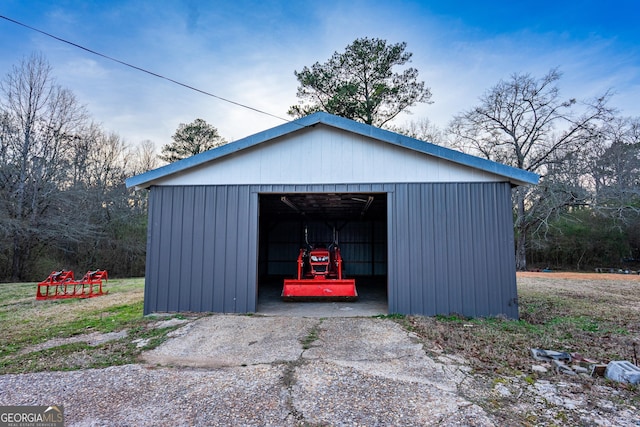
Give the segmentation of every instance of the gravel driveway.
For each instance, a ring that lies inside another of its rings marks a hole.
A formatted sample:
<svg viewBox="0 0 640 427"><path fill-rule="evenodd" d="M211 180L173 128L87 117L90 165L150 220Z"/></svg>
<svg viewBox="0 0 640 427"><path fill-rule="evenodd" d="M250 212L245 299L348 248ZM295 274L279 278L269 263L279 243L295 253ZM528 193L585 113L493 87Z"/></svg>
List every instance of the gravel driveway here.
<svg viewBox="0 0 640 427"><path fill-rule="evenodd" d="M140 364L69 372L52 372L0 376L0 405L64 405L66 426L320 426L350 426L495 425L493 419L478 406L462 398L456 391L470 379L463 361L441 357L436 360L428 357L416 337L391 320L371 318L306 318L215 315L191 322L173 332L172 338L156 349L144 354Z"/></svg>

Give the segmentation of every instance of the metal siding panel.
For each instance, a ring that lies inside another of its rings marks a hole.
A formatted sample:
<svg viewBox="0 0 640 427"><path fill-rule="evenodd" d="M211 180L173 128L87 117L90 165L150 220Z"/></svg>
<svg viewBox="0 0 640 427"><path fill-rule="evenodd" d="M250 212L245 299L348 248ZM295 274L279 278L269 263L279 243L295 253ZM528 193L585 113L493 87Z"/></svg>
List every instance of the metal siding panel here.
<svg viewBox="0 0 640 427"><path fill-rule="evenodd" d="M434 206L438 201L434 201L433 186L428 185L408 185L412 190L409 194L410 198L406 206L410 219L409 234L405 237L415 243L411 249L415 258L405 267L414 271L413 275L417 278L410 283L412 299L412 314L431 313L429 306L435 307L438 284L435 275L435 258L437 254L434 233L437 219L434 213Z"/></svg>
<svg viewBox="0 0 640 427"><path fill-rule="evenodd" d="M396 268L397 263L396 256L397 238L395 205L396 196L395 191L389 191L387 194L387 258L388 262L387 267L387 285L388 313L401 313L398 307L396 292L397 287Z"/></svg>
<svg viewBox="0 0 640 427"><path fill-rule="evenodd" d="M475 289L474 279L475 281L475 260L473 255L475 250L475 244L472 221L473 213L473 209L471 193L471 187L467 184L460 184L459 187L458 216L458 220L462 242L460 249L460 259L463 260L460 277L462 290L462 314L472 317L475 312L475 305L476 301L474 287Z"/></svg>
<svg viewBox="0 0 640 427"><path fill-rule="evenodd" d="M300 247L300 242L298 233L293 234L287 231L299 228L299 221L288 221L281 222L269 229L268 247L266 252L267 271L268 274L279 274L294 275L296 271L295 256L296 258Z"/></svg>
<svg viewBox="0 0 640 427"><path fill-rule="evenodd" d="M377 256L376 249L376 243L375 228L383 228L384 224L370 221L358 221L348 223L341 229L339 235L341 251L345 264L345 274L350 275L375 275L376 272L374 268L376 256L380 259L384 250L377 249L382 253Z"/></svg>
<svg viewBox="0 0 640 427"><path fill-rule="evenodd" d="M473 278L471 284L472 288L473 310L466 315L474 317L481 316L484 296L482 295L481 284L482 270L484 267L482 256L482 251L485 249L482 240L483 236L481 234L482 228L480 225L485 226L479 220L482 207L482 200L478 197L477 188L470 186L469 201L471 208L471 214L469 218L470 224L470 231L472 238L472 251L470 255L473 262Z"/></svg>
<svg viewBox="0 0 640 427"><path fill-rule="evenodd" d="M154 241L153 236L153 232L157 228L150 226L153 222L154 218L153 214L156 203L154 201L157 195L154 191L154 187L150 187L147 202L147 224L145 262L145 279L143 303L143 315L151 314L151 300L155 292L151 292L155 289L154 282L155 274L154 270L157 265L155 261L155 249L153 245Z"/></svg>
<svg viewBox="0 0 640 427"><path fill-rule="evenodd" d="M347 177L355 177L358 181L379 181L381 175L388 178L387 182L433 182L440 175L452 176L446 171L440 171L442 163L449 163L463 169L469 169L471 177L487 175L482 181L488 181L491 176L495 177L494 181L537 184L538 175L476 157L342 118L319 112L297 120L300 123L288 123L265 131L132 178L127 179L127 187L136 186L148 187L154 182L163 182L168 185L199 185L250 184L258 182L278 182L281 178L291 182L292 177L309 182L326 179L321 165L314 171L305 171L305 163L299 160L309 153L324 149L326 145L321 143L330 138L338 143L342 156L336 156L333 151L323 158L345 175L332 177L339 182L347 182ZM203 180L208 177L190 173L194 171L203 172L202 165L212 165L213 172L219 175L219 179ZM435 160L435 165L418 161L423 158ZM192 178L192 182L176 182L176 178ZM454 180L469 182L477 180L458 177ZM303 122L307 129L299 127ZM403 154L398 156L395 151Z"/></svg>
<svg viewBox="0 0 640 427"><path fill-rule="evenodd" d="M224 285L224 313L236 313L237 277L237 261L239 253L239 235L240 227L244 227L247 224L239 217L242 213L238 211L238 186L228 186L226 197L226 232L225 239L226 243L225 248Z"/></svg>
<svg viewBox="0 0 640 427"><path fill-rule="evenodd" d="M193 274L194 270L193 261L194 231L194 194L195 188L192 186L181 188L183 200L181 213L182 217L182 224L180 244L181 252L179 287L179 294L177 306L177 311L191 311L190 302L192 289L195 285Z"/></svg>
<svg viewBox="0 0 640 427"><path fill-rule="evenodd" d="M492 216L493 208L492 204L491 191L485 186L477 186L478 196L482 202L479 209L480 217L476 226L479 230L481 238L481 244L478 253L481 264L479 269L478 294L479 298L478 311L478 316L487 316L491 313L492 297L494 290L498 284L489 279L492 273L496 274L492 267L494 262L497 258L494 242L495 240L495 229Z"/></svg>
<svg viewBox="0 0 640 427"><path fill-rule="evenodd" d="M386 246L386 232L387 224L386 219L383 221L377 221L372 223L371 235L372 243L372 274L379 276L386 276L387 251Z"/></svg>
<svg viewBox="0 0 640 427"><path fill-rule="evenodd" d="M488 291L488 298L487 315L496 315L503 312L503 302L502 295L504 286L500 279L501 244L500 235L500 229L498 221L498 217L499 211L497 197L497 190L496 186L483 186L484 192L484 199L486 203L486 211L485 216L487 225L485 229L487 234L486 237L487 247L486 253L493 256L487 256L488 278L489 282L487 287Z"/></svg>
<svg viewBox="0 0 640 427"><path fill-rule="evenodd" d="M450 310L448 300L448 288L450 284L448 276L448 265L458 260L447 259L447 247L450 243L451 237L447 235L446 224L448 215L456 215L448 205L446 195L449 189L447 185L431 185L434 194L433 201L434 233L434 259L433 268L435 272L435 314L449 314Z"/></svg>
<svg viewBox="0 0 640 427"><path fill-rule="evenodd" d="M235 310L236 313L244 313L248 312L248 301L249 295L253 292L253 288L249 283L249 273L250 265L254 259L250 250L251 246L250 241L250 225L252 221L250 206L250 200L251 194L248 186L239 186L238 191L238 200L236 208L241 217L237 240L238 242L238 250L236 255L235 266L236 281ZM257 235L253 238L257 240Z"/></svg>
<svg viewBox="0 0 640 427"><path fill-rule="evenodd" d="M157 310L157 282L159 266L159 246L161 237L159 223L159 217L161 213L162 199L162 191L157 187L151 187L148 197L148 220L146 252L145 279L143 311L145 315L149 314Z"/></svg>
<svg viewBox="0 0 640 427"><path fill-rule="evenodd" d="M411 255L409 246L409 242L411 237L410 224L410 218L407 204L408 194L408 186L404 184L396 186L394 209L395 209L394 224L396 237L395 242L395 251L393 255L395 261L394 286L394 292L396 300L395 307L398 313L408 314L412 314L411 298L410 291L410 272L415 266L411 264Z"/></svg>
<svg viewBox="0 0 640 427"><path fill-rule="evenodd" d="M247 291L245 312L257 312L258 281L258 236L259 206L258 193L248 188L249 211L249 226L247 240Z"/></svg>
<svg viewBox="0 0 640 427"><path fill-rule="evenodd" d="M201 310L207 312L214 312L214 283L215 261L216 227L215 216L217 187L205 187L204 204L205 208L204 213L205 218L204 221L203 264L203 284L202 293Z"/></svg>
<svg viewBox="0 0 640 427"><path fill-rule="evenodd" d="M238 248L236 253L235 266L235 280L236 284L235 289L235 313L244 313L248 311L247 307L247 303L249 292L248 275L249 261L250 263L249 243L250 211L249 207L250 203L250 195L248 186L240 186L238 189L238 200L236 206L237 211L241 217L239 223L237 242Z"/></svg>
<svg viewBox="0 0 640 427"><path fill-rule="evenodd" d="M500 276L500 283L502 283L502 292L501 297L504 305L502 309L501 313L511 318L518 318L517 291L515 259L514 248L514 238L513 215L511 193L511 187L507 182L501 185L497 185L498 197L498 201L497 205L499 222L498 224L500 235L500 258L501 260L499 268Z"/></svg>
<svg viewBox="0 0 640 427"><path fill-rule="evenodd" d="M202 311L203 291L205 279L205 272L206 264L204 256L205 250L205 197L206 191L205 187L199 186L194 188L193 219L193 240L191 266L192 272L192 276L190 298L187 310L199 312Z"/></svg>
<svg viewBox="0 0 640 427"><path fill-rule="evenodd" d="M184 193L184 188L180 187L173 187L171 194L171 216L166 220L170 225L170 238L169 251L170 255L169 262L169 277L167 299L167 311L179 311L179 307L180 293L183 291L182 286L182 273L181 269L182 265L183 238L182 227L184 219L183 211Z"/></svg>
<svg viewBox="0 0 640 427"><path fill-rule="evenodd" d="M169 299L169 294L171 267L171 240L172 236L171 221L173 210L173 188L162 188L163 195L162 200L161 211L158 224L156 225L160 230L162 237L158 243L159 257L159 263L158 276L156 280L157 286L157 294L156 311L165 312L170 310Z"/></svg>
<svg viewBox="0 0 640 427"><path fill-rule="evenodd" d="M407 239L410 257L407 261L408 266L410 266L408 273L409 280L402 285L407 289L409 300L409 313L413 314L417 314L422 311L423 291L427 291L428 285L425 280L425 272L429 270L425 267L425 254L422 247L424 241L423 234L423 230L424 226L428 227L428 224L423 224L425 219L421 207L421 201L423 198L420 193L421 186L409 185L407 188L407 198L402 207L406 209L407 223L409 235Z"/></svg>
<svg viewBox="0 0 640 427"><path fill-rule="evenodd" d="M145 287L145 314L157 311L195 311L240 312L255 311L256 299L257 251L257 233L257 194L251 208L249 187L186 187L152 187L149 208L148 253L147 276Z"/></svg>
<svg viewBox="0 0 640 427"><path fill-rule="evenodd" d="M419 186L421 187L421 197L419 213L424 224L422 233L416 237L421 240L421 254L423 269L423 279L422 286L424 287L423 298L419 301L420 305L417 309L416 313L428 315L434 315L438 313L438 296L440 292L440 286L438 274L438 270L441 266L439 259L442 242L438 236L439 230L438 230L440 218L438 209L443 208L441 202L438 198L437 188L431 184L424 184Z"/></svg>
<svg viewBox="0 0 640 427"><path fill-rule="evenodd" d="M498 200L498 186L488 186L484 185L486 199L490 201L490 208L487 212L489 216L487 220L491 225L491 234L487 236L487 241L490 246L487 251L488 277L489 300L487 309L488 311L487 315L494 316L500 314L505 314L506 304L507 300L503 296L506 290L505 283L501 280L502 274L501 275L503 257L501 247L502 247L501 230L499 218L500 208L500 204Z"/></svg>
<svg viewBox="0 0 640 427"><path fill-rule="evenodd" d="M506 194L505 189L508 184L474 183L442 184L424 184L396 185L395 201L389 205L389 311L407 314L417 313L427 315L457 313L469 316L482 316L504 314L512 316L509 311L507 297L514 294L511 285L515 280L515 269L511 267L512 235L510 241L508 229L512 226L506 220L510 206L505 197L498 200L498 193Z"/></svg>
<svg viewBox="0 0 640 427"><path fill-rule="evenodd" d="M224 300L226 254L227 250L226 245L227 218L226 215L226 195L228 188L225 186L216 188L215 206L213 214L215 219L214 234L214 258L211 260L214 266L213 275L213 303L212 307L213 311L221 313L225 312Z"/></svg>
<svg viewBox="0 0 640 427"><path fill-rule="evenodd" d="M471 186L474 199L474 204L476 208L472 219L474 223L473 227L473 231L476 237L475 239L476 245L474 249L475 267L474 275L475 279L476 311L473 316L485 316L488 314L489 300L488 259L487 252L488 250L489 236L487 228L490 224L486 210L489 202L485 199L486 195L483 186Z"/></svg>
<svg viewBox="0 0 640 427"><path fill-rule="evenodd" d="M435 153L424 153L420 148L426 145L422 142L412 148L400 146L323 127L312 133L302 131L299 135L285 136L277 141L267 143L259 148L238 152L231 156L223 156L194 164L182 169L180 174L172 166L173 172L159 176L151 181L166 186L211 185L249 185L253 183L296 183L302 185L332 183L387 182L408 182L412 183L433 182L495 182L508 179L491 165L486 171L479 168L487 160L474 159L471 166L441 158ZM299 160L308 157L308 153L313 153L314 168ZM136 185L137 179L127 181L129 185ZM463 153L457 153L453 157L459 157ZM438 146L438 151L444 150Z"/></svg>
<svg viewBox="0 0 640 427"><path fill-rule="evenodd" d="M370 192L369 187L371 186L364 184L346 184L346 192Z"/></svg>
<svg viewBox="0 0 640 427"><path fill-rule="evenodd" d="M461 272L464 267L464 261L462 257L460 249L464 244L464 237L460 233L460 223L461 221L459 201L459 183L448 187L448 191L446 195L448 210L446 225L447 243L447 274L449 279L448 294L449 312L452 313L462 314L463 310L462 305L462 281Z"/></svg>
<svg viewBox="0 0 640 427"><path fill-rule="evenodd" d="M497 282L497 278L499 262L496 229L494 220L496 215L495 204L495 199L493 196L493 186L479 185L481 191L479 192L483 202L482 217L482 223L484 226L482 230L483 235L482 240L484 244L483 251L483 256L484 268L482 278L484 279L482 283L484 288L484 311L483 316L489 316L493 315L492 307L494 302L491 298L495 296L495 290L501 286Z"/></svg>
<svg viewBox="0 0 640 427"><path fill-rule="evenodd" d="M190 188L152 187L149 204L147 282L145 288L145 312L184 310L184 300L192 311L240 312L255 311L257 292L257 268L258 192L270 191L283 192L298 191L337 192L371 191L387 193L387 227L366 223L350 224L341 236L352 259L356 262L369 256L371 248L384 254L387 268L389 313L434 315L455 312L470 316L505 314L517 318L517 306L512 302L516 296L510 190L508 183L427 184L347 185L312 185L208 187ZM382 235L380 243L387 240L379 251L375 237L370 248L358 243L360 234Z"/></svg>
<svg viewBox="0 0 640 427"><path fill-rule="evenodd" d="M434 249L435 245L434 238L433 187L429 185L418 186L419 191L419 195L414 213L419 216L418 224L420 227L420 232L416 232L413 237L420 245L416 248L419 252L421 265L420 280L412 286L421 286L421 298L416 300L416 314L426 314L430 315L435 314L435 298L436 286L434 255Z"/></svg>
<svg viewBox="0 0 640 427"><path fill-rule="evenodd" d="M333 185L331 186L335 189L327 192L343 193L347 192L347 188L348 188L347 184L339 184L335 185Z"/></svg>

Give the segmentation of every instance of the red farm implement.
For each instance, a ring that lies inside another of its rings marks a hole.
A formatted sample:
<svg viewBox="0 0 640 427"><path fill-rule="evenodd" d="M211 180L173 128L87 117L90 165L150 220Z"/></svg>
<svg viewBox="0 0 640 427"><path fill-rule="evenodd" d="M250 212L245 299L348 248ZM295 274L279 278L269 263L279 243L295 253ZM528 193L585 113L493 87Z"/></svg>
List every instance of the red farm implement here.
<svg viewBox="0 0 640 427"><path fill-rule="evenodd" d="M89 271L79 280L75 280L73 271L62 270L53 272L43 281L37 284L36 300L79 298L88 298L95 297L107 294L109 291L103 291L102 286L102 281L108 281L107 270L101 270Z"/></svg>
<svg viewBox="0 0 640 427"><path fill-rule="evenodd" d="M300 249L297 262L297 279L285 279L283 288L282 297L285 301L304 300L327 300L350 301L356 300L358 296L355 285L355 279L343 279L343 263L338 244L332 244L326 249Z"/></svg>

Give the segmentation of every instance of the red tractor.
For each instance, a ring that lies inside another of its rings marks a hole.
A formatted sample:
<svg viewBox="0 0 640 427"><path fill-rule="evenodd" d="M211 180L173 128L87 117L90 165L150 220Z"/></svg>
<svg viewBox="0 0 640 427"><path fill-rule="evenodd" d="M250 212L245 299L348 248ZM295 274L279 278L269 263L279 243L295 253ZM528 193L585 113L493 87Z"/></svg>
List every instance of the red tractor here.
<svg viewBox="0 0 640 427"><path fill-rule="evenodd" d="M306 248L300 249L297 262L297 279L285 279L282 296L285 301L302 300L329 300L352 301L356 300L358 296L355 285L355 279L344 279L343 274L343 263L337 243L333 243L326 248L313 248L308 243Z"/></svg>

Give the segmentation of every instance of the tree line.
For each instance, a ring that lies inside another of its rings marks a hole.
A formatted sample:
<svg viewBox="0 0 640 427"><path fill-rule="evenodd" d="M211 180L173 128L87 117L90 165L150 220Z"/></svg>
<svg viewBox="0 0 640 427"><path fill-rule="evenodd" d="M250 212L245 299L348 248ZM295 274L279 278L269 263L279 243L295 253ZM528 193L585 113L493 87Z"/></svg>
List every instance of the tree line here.
<svg viewBox="0 0 640 427"><path fill-rule="evenodd" d="M455 116L446 129L439 129L426 118L400 126L391 124L395 117L421 102L431 103L431 91L418 77L418 70L406 67L412 56L405 43L389 44L385 40L362 38L349 45L342 54L337 52L324 64L318 63L294 73L299 83L297 95L300 101L287 112L295 118L322 110L540 174L540 185L513 189L516 245L514 249L518 268L561 268L624 267L640 258L640 118L620 117L611 105L609 92L587 101L561 97L559 86L562 72L554 68L542 77L516 73L487 90L475 106ZM152 141L143 141L132 148L119 136L96 125L71 91L57 85L50 66L44 57L36 53L14 66L0 82L0 281L40 280L59 268L78 270L105 268L114 276L144 276L146 237L146 193L125 189L126 178L226 143L215 127L200 119L180 125L169 144L164 145L159 156Z"/></svg>
<svg viewBox="0 0 640 427"><path fill-rule="evenodd" d="M80 105L72 92L56 84L51 67L42 55L32 55L13 67L0 84L0 280L42 280L49 272L63 268L83 273L90 269L103 268L117 276L143 276L146 233L146 196L144 192L132 192L125 189L124 178L156 167L157 161L151 142L145 142L133 150L117 134L106 131L92 121L86 109Z"/></svg>

